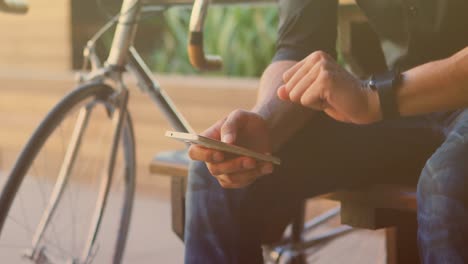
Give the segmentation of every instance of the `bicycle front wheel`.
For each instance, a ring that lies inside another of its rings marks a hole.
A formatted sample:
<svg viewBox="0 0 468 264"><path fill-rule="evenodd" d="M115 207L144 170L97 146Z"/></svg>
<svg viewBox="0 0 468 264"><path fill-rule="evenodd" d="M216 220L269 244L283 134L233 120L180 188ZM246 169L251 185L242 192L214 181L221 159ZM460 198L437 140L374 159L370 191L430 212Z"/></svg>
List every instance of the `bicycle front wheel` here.
<svg viewBox="0 0 468 264"><path fill-rule="evenodd" d="M48 114L36 130L22 151L8 177L0 176L0 184L3 188L0 198L0 259L9 263L18 263L25 259L35 263L120 263L122 258L129 226L135 187L135 155L133 130L130 117L125 107L119 108L118 95L111 87L101 83L89 83L79 87L62 99Z"/></svg>

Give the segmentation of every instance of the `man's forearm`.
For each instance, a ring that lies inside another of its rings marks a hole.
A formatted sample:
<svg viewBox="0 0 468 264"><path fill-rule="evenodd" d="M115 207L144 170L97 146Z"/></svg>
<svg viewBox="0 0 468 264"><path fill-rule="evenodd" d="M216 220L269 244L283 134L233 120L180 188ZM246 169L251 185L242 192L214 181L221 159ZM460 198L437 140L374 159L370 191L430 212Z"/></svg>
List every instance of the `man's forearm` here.
<svg viewBox="0 0 468 264"><path fill-rule="evenodd" d="M284 143L298 130L308 121L313 114L313 111L304 107L280 100L277 95L277 88L283 84L282 74L288 69L294 65L297 61L279 61L271 64L265 71L262 76L258 93L256 104L253 109L253 111L261 115L268 123L270 129L273 149L276 150Z"/></svg>
<svg viewBox="0 0 468 264"><path fill-rule="evenodd" d="M414 68L404 73L404 78L403 85L397 90L397 100L401 116L407 116L420 114L439 111L451 110L468 106L468 47L447 59L431 62Z"/></svg>

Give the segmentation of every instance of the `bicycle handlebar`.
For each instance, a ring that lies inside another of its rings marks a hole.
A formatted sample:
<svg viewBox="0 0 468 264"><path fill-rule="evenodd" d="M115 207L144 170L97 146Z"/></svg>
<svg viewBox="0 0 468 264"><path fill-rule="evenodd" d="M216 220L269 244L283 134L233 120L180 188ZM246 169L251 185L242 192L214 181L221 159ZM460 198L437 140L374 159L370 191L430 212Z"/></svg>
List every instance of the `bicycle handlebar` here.
<svg viewBox="0 0 468 264"><path fill-rule="evenodd" d="M23 14L27 13L28 9L28 4L26 0L0 0L0 11L2 11L10 13Z"/></svg>
<svg viewBox="0 0 468 264"><path fill-rule="evenodd" d="M210 0L195 0L193 7L190 22L189 31L188 57L191 63L194 67L200 70L218 70L222 68L222 60L220 56L210 55L206 55L204 50L203 39L203 30L204 20L207 14L208 7L210 3Z"/></svg>
<svg viewBox="0 0 468 264"><path fill-rule="evenodd" d="M223 64L221 56L213 55L206 55L204 51L203 42L203 32L190 32L188 49L188 53L189 59L192 65L199 70L203 70L212 71L221 69Z"/></svg>

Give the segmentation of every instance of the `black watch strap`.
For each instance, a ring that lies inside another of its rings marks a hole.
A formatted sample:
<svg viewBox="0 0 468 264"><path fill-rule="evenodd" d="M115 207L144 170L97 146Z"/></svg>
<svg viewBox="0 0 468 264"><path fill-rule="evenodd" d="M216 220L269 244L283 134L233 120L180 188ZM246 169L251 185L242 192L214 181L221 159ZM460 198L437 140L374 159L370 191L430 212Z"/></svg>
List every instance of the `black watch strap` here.
<svg viewBox="0 0 468 264"><path fill-rule="evenodd" d="M396 70L389 71L383 74L377 75L373 75L368 83L370 88L377 91L379 96L380 106L383 120L394 119L399 118L400 114L398 110L398 105L396 99L396 89L401 85L402 77L401 73L398 69Z"/></svg>

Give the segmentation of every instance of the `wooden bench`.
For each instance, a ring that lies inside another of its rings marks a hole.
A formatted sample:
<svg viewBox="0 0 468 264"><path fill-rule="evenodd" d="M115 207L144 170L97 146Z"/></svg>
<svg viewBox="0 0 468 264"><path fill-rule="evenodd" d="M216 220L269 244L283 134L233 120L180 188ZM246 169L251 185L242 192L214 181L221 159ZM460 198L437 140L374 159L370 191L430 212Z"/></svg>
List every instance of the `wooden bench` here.
<svg viewBox="0 0 468 264"><path fill-rule="evenodd" d="M397 186L380 185L360 190L344 190L322 196L323 197L341 202L341 223L352 227L376 230L377 229L386 228L387 263L419 263L416 241L416 198L414 189ZM185 150L159 153L152 161L150 167L151 173L171 177L171 197L172 229L183 241L185 213L185 195L189 160Z"/></svg>

